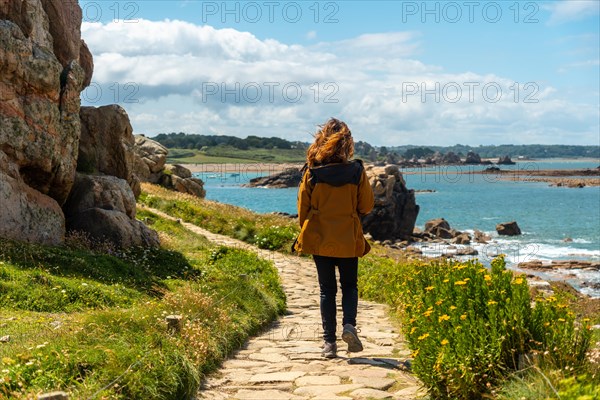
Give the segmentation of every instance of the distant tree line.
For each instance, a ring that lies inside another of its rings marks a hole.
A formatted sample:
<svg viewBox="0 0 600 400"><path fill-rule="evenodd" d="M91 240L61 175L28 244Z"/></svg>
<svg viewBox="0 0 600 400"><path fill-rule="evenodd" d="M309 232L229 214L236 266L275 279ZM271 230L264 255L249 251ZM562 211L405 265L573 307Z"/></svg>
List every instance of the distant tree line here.
<svg viewBox="0 0 600 400"><path fill-rule="evenodd" d="M217 135L209 135L187 134L181 132L177 133L161 133L152 139L168 148L194 149L201 150L206 147L223 146L228 146L243 150L252 148L271 149L281 149L304 148L308 145L301 142L293 142L277 137L268 137L249 136L245 139L233 136Z"/></svg>
<svg viewBox="0 0 600 400"><path fill-rule="evenodd" d="M415 156L418 158L424 158L432 155L437 151L443 154L451 152L464 157L470 150L485 158L493 158L507 155L514 157L522 156L532 158L588 157L595 158L600 158L600 146L578 145L543 145L539 144L525 145L491 145L471 146L458 144L453 146L401 146L391 147L386 149L409 159Z"/></svg>
<svg viewBox="0 0 600 400"><path fill-rule="evenodd" d="M423 158L431 156L437 151L443 154L451 152L463 157L471 150L484 158L492 158L507 155L515 158L519 156L534 158L585 157L600 158L600 146L562 145L543 145L539 144L525 145L489 145L473 146L457 144L452 146L417 146L411 145L387 147L386 146L376 147L364 141L356 141L355 146L355 157L373 161L384 158L389 155L410 159L414 157ZM161 133L153 139L168 148L196 149L201 150L206 147L221 146L228 146L243 150L252 148L273 149L290 149L297 148L306 149L310 143L288 140L276 137L247 136L245 139L233 136L187 134L180 132L178 133Z"/></svg>

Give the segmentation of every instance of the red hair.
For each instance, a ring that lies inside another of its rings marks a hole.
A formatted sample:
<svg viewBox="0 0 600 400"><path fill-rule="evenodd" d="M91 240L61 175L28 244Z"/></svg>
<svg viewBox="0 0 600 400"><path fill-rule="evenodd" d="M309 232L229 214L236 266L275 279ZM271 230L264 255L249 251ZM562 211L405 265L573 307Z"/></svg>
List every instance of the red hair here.
<svg viewBox="0 0 600 400"><path fill-rule="evenodd" d="M354 142L350 130L347 125L343 122L334 118L330 118L324 125L320 125L320 129L315 135L315 141L309 147L307 151L307 162L310 167L332 163L342 163L346 162L353 156L354 150Z"/></svg>

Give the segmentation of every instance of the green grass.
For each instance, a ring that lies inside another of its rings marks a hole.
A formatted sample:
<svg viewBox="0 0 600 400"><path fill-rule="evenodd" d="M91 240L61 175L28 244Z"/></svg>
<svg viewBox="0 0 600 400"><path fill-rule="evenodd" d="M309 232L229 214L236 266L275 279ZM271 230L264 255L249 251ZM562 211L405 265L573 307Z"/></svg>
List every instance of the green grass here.
<svg viewBox="0 0 600 400"><path fill-rule="evenodd" d="M142 204L158 209L172 216L194 224L215 233L226 235L256 245L261 248L288 252L299 231L297 220L276 215L264 214L257 214L239 207L210 201L192 196L173 192L155 185L143 184L143 192L138 201Z"/></svg>
<svg viewBox="0 0 600 400"><path fill-rule="evenodd" d="M228 146L214 146L205 151L190 149L169 149L168 162L171 163L187 164L216 163L250 163L254 162L283 163L304 163L306 156L306 151L302 149L263 149L255 148L243 150Z"/></svg>
<svg viewBox="0 0 600 400"><path fill-rule="evenodd" d="M0 240L0 336L10 335L10 343L0 343L0 398L31 398L42 392L65 390L74 398L139 399L170 399L191 398L196 392L202 375L216 368L224 357L243 343L248 336L282 313L285 307L285 297L275 268L267 261L258 258L254 253L211 245L205 238L187 230L178 223L160 218L146 211L140 211L138 215L159 232L163 245L159 250L140 250L109 254L94 250L84 250L82 246L48 247ZM184 322L180 335L167 332L165 315L182 314Z"/></svg>

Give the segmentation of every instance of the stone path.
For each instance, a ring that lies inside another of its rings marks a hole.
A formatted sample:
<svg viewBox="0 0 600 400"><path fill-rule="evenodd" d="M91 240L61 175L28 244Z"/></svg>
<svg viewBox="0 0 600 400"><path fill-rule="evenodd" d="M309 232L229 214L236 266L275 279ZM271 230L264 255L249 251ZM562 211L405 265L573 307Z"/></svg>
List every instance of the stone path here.
<svg viewBox="0 0 600 400"><path fill-rule="evenodd" d="M259 249L253 246L226 236L215 234L191 224L183 223L186 228L205 236L214 243L251 250L272 261L279 271L287 299L287 314L274 323L260 335L249 340L244 347L223 364L221 369L204 381L198 398L211 400L232 399L245 400L254 399L273 400L298 399L342 400L347 399L389 399L410 400L426 397L417 379L407 371L405 362L410 352L386 314L387 306L360 300L357 322L364 348L362 353L346 353L347 344L338 339L338 359L326 360L321 357L322 334L316 269L312 260ZM164 217L173 219L159 210L150 210ZM341 321L342 310L338 306L338 321ZM338 305L341 294L338 289ZM341 333L341 325L338 329L338 337Z"/></svg>

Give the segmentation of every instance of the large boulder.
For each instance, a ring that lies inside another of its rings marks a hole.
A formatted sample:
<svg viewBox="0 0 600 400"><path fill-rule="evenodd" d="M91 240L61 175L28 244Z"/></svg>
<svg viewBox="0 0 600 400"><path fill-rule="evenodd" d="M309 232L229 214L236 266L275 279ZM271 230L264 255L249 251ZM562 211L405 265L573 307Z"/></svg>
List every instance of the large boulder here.
<svg viewBox="0 0 600 400"><path fill-rule="evenodd" d="M128 115L123 108L117 105L110 105L101 107L82 107L80 112L81 124L81 135L77 165L77 171L85 173L100 173L115 176L127 181L137 197L141 192L139 179L134 173L134 162L135 158L134 149L135 141Z"/></svg>
<svg viewBox="0 0 600 400"><path fill-rule="evenodd" d="M166 148L157 142L147 138L142 135L135 135L135 141L133 166L134 174L142 181L161 185L167 188L199 197L204 198L206 194L204 187L204 182L200 179L194 177L189 169L177 164L171 165L166 163L168 152Z"/></svg>
<svg viewBox="0 0 600 400"><path fill-rule="evenodd" d="M73 189L65 206L65 214L68 220L72 216L83 212L91 208L99 208L118 211L124 213L130 218L135 218L136 212L136 201L132 191L127 182L114 176L93 175L77 174Z"/></svg>
<svg viewBox="0 0 600 400"><path fill-rule="evenodd" d="M180 165L171 165L167 164L160 179L159 184L167 188L199 197L204 199L206 193L203 187L204 183L202 180L193 177L190 170Z"/></svg>
<svg viewBox="0 0 600 400"><path fill-rule="evenodd" d="M60 243L64 237L64 218L59 208L66 201L74 181L80 129L79 115L80 103L80 93L84 86L87 72L79 63L82 43L80 35L81 10L77 2L67 2L60 0L0 1L0 146L3 155L0 170L2 177L3 205L0 218L3 222L0 236L43 243ZM34 232L36 224L30 224L40 217L38 232ZM90 54L85 64L90 68L93 64ZM11 219L15 222L9 226L3 223ZM68 47L72 51L62 51Z"/></svg>
<svg viewBox="0 0 600 400"><path fill-rule="evenodd" d="M135 135L135 143L134 150L136 156L134 162L134 172L138 177L141 180L145 182L158 183L165 167L168 151L163 145L142 135Z"/></svg>
<svg viewBox="0 0 600 400"><path fill-rule="evenodd" d="M157 233L150 229L140 221L130 219L127 215L118 211L99 208L91 208L69 219L67 226L69 230L86 232L94 239L110 242L121 248L128 248L133 246L146 247L158 247L160 244Z"/></svg>
<svg viewBox="0 0 600 400"><path fill-rule="evenodd" d="M251 179L245 186L250 187L284 188L295 187L299 186L302 176L301 170L298 168L286 168L281 172L265 177L260 177Z"/></svg>
<svg viewBox="0 0 600 400"><path fill-rule="evenodd" d="M497 163L499 165L514 165L515 163L516 162L512 161L509 155L507 155L499 157L499 159Z"/></svg>
<svg viewBox="0 0 600 400"><path fill-rule="evenodd" d="M401 173L396 165L390 165L383 167L368 166L366 170L375 198L375 205L372 212L361 218L364 230L371 235L374 240L410 239L412 235L419 210L419 206L416 204L414 191L407 188Z"/></svg>
<svg viewBox="0 0 600 400"><path fill-rule="evenodd" d="M442 158L442 163L445 164L460 164L461 160L459 156L453 152L449 151L451 152L446 153Z"/></svg>
<svg viewBox="0 0 600 400"><path fill-rule="evenodd" d="M516 221L510 221L512 222L500 223L496 225L496 230L500 236L501 235L510 236L521 235L522 233Z"/></svg>
<svg viewBox="0 0 600 400"><path fill-rule="evenodd" d="M481 157L476 153L472 151L469 151L467 154L465 161L466 164L481 164L482 162Z"/></svg>
<svg viewBox="0 0 600 400"><path fill-rule="evenodd" d="M425 232L435 237L445 239L449 239L454 238L453 231L450 227L449 223L443 218L439 218L427 221L424 228Z"/></svg>
<svg viewBox="0 0 600 400"><path fill-rule="evenodd" d="M65 206L67 221L67 229L77 231L85 231L92 239L110 241L116 246L126 248L132 246L158 246L159 242L157 234L135 218L136 211L134 195L126 180L111 176L77 174L74 186L70 196Z"/></svg>
<svg viewBox="0 0 600 400"><path fill-rule="evenodd" d="M52 245L59 244L64 240L65 224L64 218L60 205L53 199L35 190L23 182L15 165L9 165L7 156L0 150L0 198L3 202L0 206L0 237L16 240Z"/></svg>

